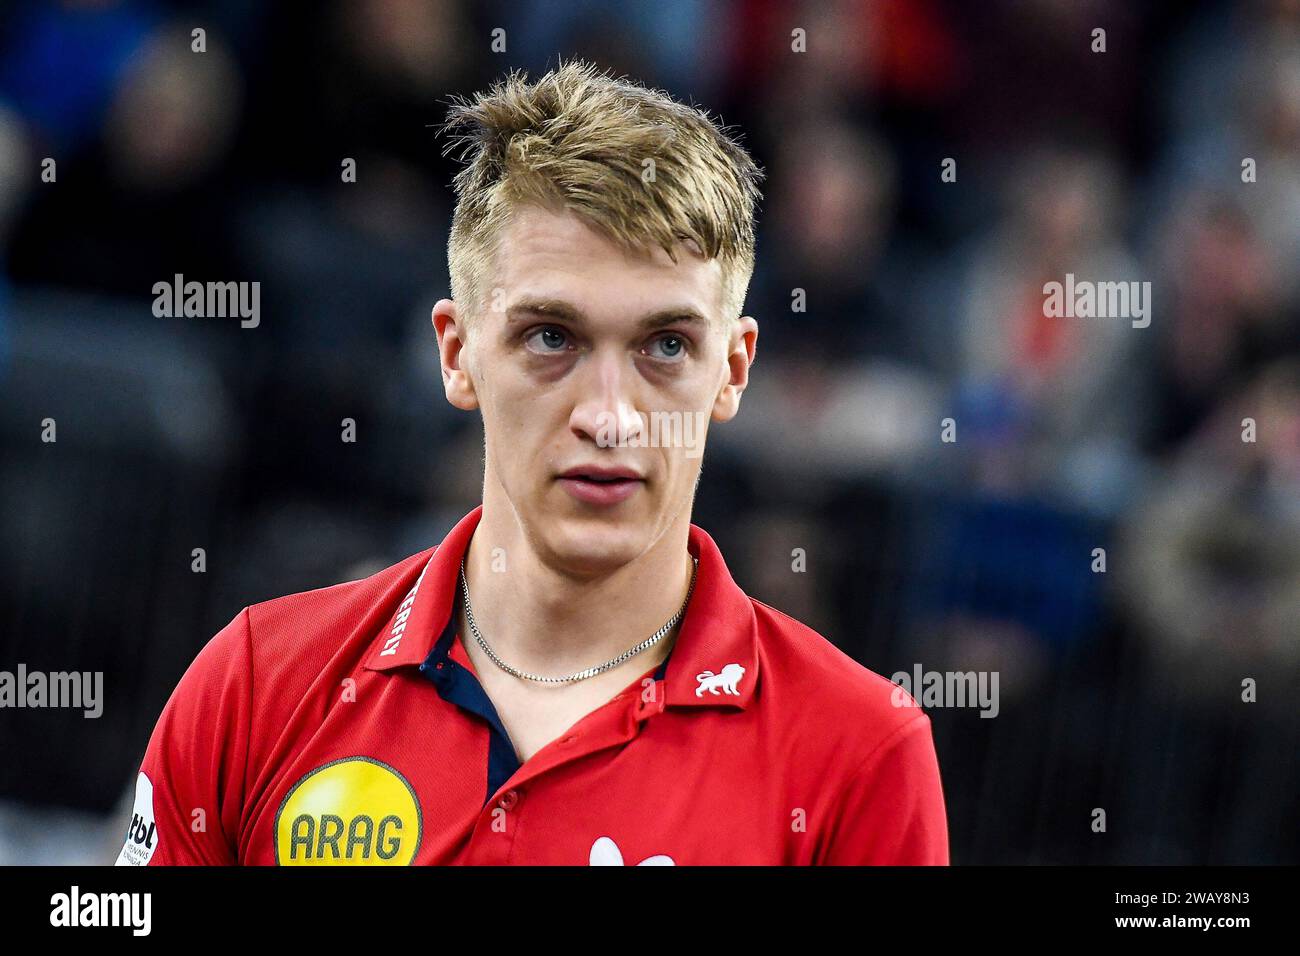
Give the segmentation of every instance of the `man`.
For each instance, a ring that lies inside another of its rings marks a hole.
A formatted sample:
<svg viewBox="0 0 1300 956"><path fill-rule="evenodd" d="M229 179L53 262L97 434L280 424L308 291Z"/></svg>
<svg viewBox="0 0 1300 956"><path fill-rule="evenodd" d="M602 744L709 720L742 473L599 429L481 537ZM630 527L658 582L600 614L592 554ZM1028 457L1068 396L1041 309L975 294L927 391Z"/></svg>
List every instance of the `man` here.
<svg viewBox="0 0 1300 956"><path fill-rule="evenodd" d="M466 152L448 252L453 296L432 309L446 395L454 406L482 414L486 450L483 501L438 545L369 578L247 607L202 650L165 707L138 776L135 813L119 863L368 864L947 864L945 812L929 720L898 687L849 659L820 635L738 589L711 537L689 521L707 425L735 417L755 352L757 322L740 312L753 265L758 168L706 115L638 86L569 62L531 84L518 74L452 111L448 128Z"/></svg>

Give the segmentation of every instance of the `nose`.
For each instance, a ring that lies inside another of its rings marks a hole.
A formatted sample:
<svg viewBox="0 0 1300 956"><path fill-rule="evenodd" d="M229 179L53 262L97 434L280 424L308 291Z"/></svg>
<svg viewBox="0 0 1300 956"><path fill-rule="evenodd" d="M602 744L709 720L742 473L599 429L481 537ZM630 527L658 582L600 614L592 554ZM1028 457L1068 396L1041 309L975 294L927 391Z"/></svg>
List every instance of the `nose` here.
<svg viewBox="0 0 1300 956"><path fill-rule="evenodd" d="M581 391L571 414L570 426L574 433L602 447L610 447L625 443L643 433L644 422L636 407L636 397L633 393L635 370L628 367L626 357L618 354L593 352L575 383Z"/></svg>

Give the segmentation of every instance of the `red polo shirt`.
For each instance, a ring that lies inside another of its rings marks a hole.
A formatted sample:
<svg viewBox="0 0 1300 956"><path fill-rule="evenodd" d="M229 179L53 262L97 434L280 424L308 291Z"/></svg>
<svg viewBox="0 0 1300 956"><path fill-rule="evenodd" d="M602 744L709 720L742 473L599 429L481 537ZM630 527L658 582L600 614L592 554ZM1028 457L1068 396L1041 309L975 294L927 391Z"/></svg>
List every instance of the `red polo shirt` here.
<svg viewBox="0 0 1300 956"><path fill-rule="evenodd" d="M929 719L895 684L859 665L811 629L744 593L734 582L712 537L691 524L688 550L699 559L695 589L668 659L630 680L623 691L521 764L465 650L454 616L459 564L482 513L481 505L457 523L441 544L365 579L249 606L205 646L174 690L152 735L138 778L135 811L118 864L628 864L947 864L945 808Z"/></svg>

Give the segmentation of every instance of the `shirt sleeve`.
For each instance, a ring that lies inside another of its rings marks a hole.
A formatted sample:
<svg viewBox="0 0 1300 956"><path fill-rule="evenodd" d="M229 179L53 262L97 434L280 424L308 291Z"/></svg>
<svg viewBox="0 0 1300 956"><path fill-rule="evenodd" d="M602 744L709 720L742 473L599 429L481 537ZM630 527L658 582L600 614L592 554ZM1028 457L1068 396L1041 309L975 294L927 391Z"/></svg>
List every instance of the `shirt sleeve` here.
<svg viewBox="0 0 1300 956"><path fill-rule="evenodd" d="M827 838L817 862L826 865L949 865L946 811L929 716L922 713L889 736L866 757L834 805Z"/></svg>
<svg viewBox="0 0 1300 956"><path fill-rule="evenodd" d="M251 642L247 607L204 646L173 691L153 731L138 775L131 823L115 865L229 865L237 863L239 830L244 797L252 702Z"/></svg>

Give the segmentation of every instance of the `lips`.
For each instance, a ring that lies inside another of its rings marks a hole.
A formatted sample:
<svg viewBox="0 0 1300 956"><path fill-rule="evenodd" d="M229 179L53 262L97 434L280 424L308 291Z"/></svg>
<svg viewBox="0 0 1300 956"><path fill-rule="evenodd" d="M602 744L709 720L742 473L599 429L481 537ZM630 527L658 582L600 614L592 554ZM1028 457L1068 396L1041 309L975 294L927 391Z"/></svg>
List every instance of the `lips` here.
<svg viewBox="0 0 1300 956"><path fill-rule="evenodd" d="M562 478L604 483L631 480L642 480L640 475L633 470L625 468L614 468L590 466L573 468L563 473Z"/></svg>
<svg viewBox="0 0 1300 956"><path fill-rule="evenodd" d="M574 499L589 505L612 505L626 500L636 493L644 484L644 479L634 471L622 468L590 467L577 467L565 472L557 480Z"/></svg>

